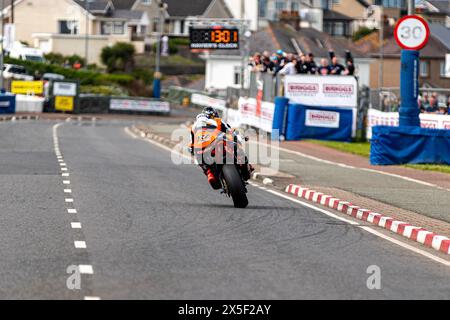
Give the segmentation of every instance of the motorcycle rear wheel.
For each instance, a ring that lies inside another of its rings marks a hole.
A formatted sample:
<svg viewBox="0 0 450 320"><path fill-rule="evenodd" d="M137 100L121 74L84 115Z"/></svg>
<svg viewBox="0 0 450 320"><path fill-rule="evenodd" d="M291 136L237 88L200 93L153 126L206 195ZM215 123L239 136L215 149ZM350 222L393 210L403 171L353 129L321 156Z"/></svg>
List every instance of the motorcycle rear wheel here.
<svg viewBox="0 0 450 320"><path fill-rule="evenodd" d="M222 170L224 179L227 185L229 193L233 200L235 208L246 208L248 205L248 199L246 195L246 189L241 177L235 165L224 165Z"/></svg>

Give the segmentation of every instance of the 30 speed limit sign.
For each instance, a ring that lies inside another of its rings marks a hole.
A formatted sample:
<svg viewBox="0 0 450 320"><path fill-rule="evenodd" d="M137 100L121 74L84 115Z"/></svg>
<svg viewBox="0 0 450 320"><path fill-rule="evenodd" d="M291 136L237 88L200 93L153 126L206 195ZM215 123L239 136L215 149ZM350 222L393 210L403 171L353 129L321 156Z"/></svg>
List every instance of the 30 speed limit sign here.
<svg viewBox="0 0 450 320"><path fill-rule="evenodd" d="M426 21L422 18L418 16L414 15L410 15L402 18L397 22L394 33L398 45L404 49L411 50L419 50L423 48L427 43L430 35L429 27Z"/></svg>

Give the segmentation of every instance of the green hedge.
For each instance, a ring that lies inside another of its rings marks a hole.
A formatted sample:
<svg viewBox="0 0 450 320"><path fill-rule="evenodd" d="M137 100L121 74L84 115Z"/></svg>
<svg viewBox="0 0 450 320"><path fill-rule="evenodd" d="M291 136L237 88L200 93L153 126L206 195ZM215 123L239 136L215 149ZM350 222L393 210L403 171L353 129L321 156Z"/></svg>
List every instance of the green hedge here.
<svg viewBox="0 0 450 320"><path fill-rule="evenodd" d="M107 74L86 70L77 70L61 67L57 65L27 61L5 57L5 63L21 65L25 67L30 74L34 75L37 70L41 75L45 73L55 73L60 74L71 80L79 80L81 85L99 85L118 84L124 86L130 85L134 79L133 75L123 74Z"/></svg>

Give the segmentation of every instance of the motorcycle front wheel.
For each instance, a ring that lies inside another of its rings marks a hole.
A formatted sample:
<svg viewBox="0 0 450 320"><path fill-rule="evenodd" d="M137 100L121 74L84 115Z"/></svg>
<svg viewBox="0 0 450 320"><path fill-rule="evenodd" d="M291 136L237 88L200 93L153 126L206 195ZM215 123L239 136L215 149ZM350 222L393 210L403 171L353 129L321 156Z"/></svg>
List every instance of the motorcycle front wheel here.
<svg viewBox="0 0 450 320"><path fill-rule="evenodd" d="M222 169L223 176L228 188L228 191L232 198L236 208L246 208L248 205L248 199L246 195L246 189L241 177L235 165L224 165Z"/></svg>

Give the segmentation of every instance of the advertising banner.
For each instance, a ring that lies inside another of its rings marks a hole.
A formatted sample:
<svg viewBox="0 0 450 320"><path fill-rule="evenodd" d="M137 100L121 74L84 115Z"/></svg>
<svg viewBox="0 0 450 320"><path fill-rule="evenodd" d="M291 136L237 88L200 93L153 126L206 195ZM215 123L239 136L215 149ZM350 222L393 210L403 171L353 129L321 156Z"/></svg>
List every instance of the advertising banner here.
<svg viewBox="0 0 450 320"><path fill-rule="evenodd" d="M55 81L53 84L53 95L56 96L72 96L72 97L77 95L77 83L75 82L66 82L68 81L63 82L59 82Z"/></svg>
<svg viewBox="0 0 450 320"><path fill-rule="evenodd" d="M60 111L69 112L73 112L74 108L74 97L70 96L56 96L55 99L55 110Z"/></svg>
<svg viewBox="0 0 450 320"><path fill-rule="evenodd" d="M295 104L299 104L311 106L319 106L324 107L328 106L337 107L353 108L357 107L357 97L358 87L356 79L350 76L326 76L304 75L287 75L285 78L285 97L290 99L290 103Z"/></svg>
<svg viewBox="0 0 450 320"><path fill-rule="evenodd" d="M42 95L44 91L44 82L42 81L12 81L11 88L11 92L14 94L35 95Z"/></svg>
<svg viewBox="0 0 450 320"><path fill-rule="evenodd" d="M289 105L287 119L286 140L317 139L322 140L351 141L354 121L354 114L353 109L330 107L313 107L296 104Z"/></svg>
<svg viewBox="0 0 450 320"><path fill-rule="evenodd" d="M274 103L272 103L261 101L260 114L258 114L257 100L253 98L245 98L241 97L239 100L239 111L241 124L252 126L263 130L267 132L272 132L273 121L274 113Z"/></svg>
<svg viewBox="0 0 450 320"><path fill-rule="evenodd" d="M377 126L399 126L399 114L396 112L384 112L373 109L369 109L368 113L367 122L367 138L370 139L372 138L372 127ZM450 115L424 114L419 114L421 126L422 128L441 129L445 129L450 130Z"/></svg>
<svg viewBox="0 0 450 320"><path fill-rule="evenodd" d="M170 112L170 106L169 102L162 101L144 100L120 99L111 99L110 106L110 110L119 111L125 111L148 112L160 112L165 113Z"/></svg>

